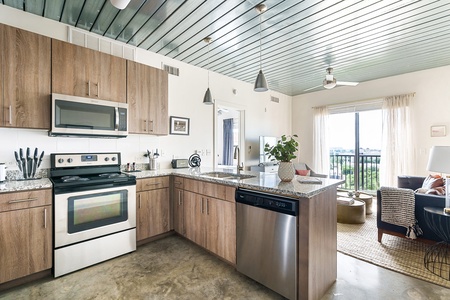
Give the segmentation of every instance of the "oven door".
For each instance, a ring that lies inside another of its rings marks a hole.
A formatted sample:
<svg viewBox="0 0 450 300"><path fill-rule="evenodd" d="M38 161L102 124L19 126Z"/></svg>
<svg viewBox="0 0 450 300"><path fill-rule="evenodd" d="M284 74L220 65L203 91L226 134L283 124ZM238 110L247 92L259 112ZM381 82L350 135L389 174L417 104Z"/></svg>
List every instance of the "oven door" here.
<svg viewBox="0 0 450 300"><path fill-rule="evenodd" d="M54 195L55 245L56 248L91 239L107 235L136 227L136 185L109 188L61 194Z"/></svg>

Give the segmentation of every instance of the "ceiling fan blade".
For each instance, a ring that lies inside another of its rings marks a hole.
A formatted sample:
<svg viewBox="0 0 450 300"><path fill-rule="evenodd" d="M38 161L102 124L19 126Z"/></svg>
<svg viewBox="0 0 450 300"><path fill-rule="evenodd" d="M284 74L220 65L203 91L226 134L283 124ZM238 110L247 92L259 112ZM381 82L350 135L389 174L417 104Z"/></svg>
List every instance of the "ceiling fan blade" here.
<svg viewBox="0 0 450 300"><path fill-rule="evenodd" d="M359 82L355 82L341 81L337 81L337 85L346 86L355 86L359 84Z"/></svg>
<svg viewBox="0 0 450 300"><path fill-rule="evenodd" d="M322 87L322 85L317 85L319 86L312 87L304 90L304 91L308 91L316 89Z"/></svg>

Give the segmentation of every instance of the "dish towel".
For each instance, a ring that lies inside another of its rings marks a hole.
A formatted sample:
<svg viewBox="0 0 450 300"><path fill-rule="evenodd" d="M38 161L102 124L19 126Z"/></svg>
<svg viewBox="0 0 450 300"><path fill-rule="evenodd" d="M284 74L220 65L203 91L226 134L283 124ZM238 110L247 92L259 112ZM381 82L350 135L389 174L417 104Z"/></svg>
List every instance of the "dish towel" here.
<svg viewBox="0 0 450 300"><path fill-rule="evenodd" d="M409 238L414 239L423 234L415 218L415 195L413 190L393 187L380 187L381 195L381 220L384 222L399 226L406 227L406 237Z"/></svg>

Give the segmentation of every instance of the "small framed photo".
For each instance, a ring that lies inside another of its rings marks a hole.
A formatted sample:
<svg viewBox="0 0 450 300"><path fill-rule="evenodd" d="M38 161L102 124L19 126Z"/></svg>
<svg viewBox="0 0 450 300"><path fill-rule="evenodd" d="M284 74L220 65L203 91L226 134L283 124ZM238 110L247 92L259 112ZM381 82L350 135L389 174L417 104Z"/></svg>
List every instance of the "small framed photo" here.
<svg viewBox="0 0 450 300"><path fill-rule="evenodd" d="M442 125L438 126L431 126L431 137L441 137L446 136L446 126Z"/></svg>
<svg viewBox="0 0 450 300"><path fill-rule="evenodd" d="M188 118L179 117L171 116L170 119L170 134L179 135L189 135L189 125L190 119Z"/></svg>

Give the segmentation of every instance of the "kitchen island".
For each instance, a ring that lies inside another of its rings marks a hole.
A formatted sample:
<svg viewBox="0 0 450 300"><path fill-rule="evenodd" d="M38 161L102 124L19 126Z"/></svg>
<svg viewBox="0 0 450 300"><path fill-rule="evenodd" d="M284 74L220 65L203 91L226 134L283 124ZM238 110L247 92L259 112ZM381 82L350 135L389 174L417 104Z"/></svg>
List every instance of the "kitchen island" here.
<svg viewBox="0 0 450 300"><path fill-rule="evenodd" d="M210 168L202 168L200 169L174 169L150 171L145 171L133 173L138 179L142 178L172 175L192 180L193 179L238 188L243 188L263 193L281 195L299 200L299 212L297 220L298 230L297 276L298 280L297 291L297 299L320 299L336 280L337 272L337 235L336 202L337 186L344 181L325 178L320 178L320 182L310 183L304 183L298 182L310 180L311 177L296 176L292 182L281 182L275 173L244 172L245 175L253 175L254 177L242 179L236 178L218 178L209 176L204 174L216 171L232 172L225 170L214 170Z"/></svg>

